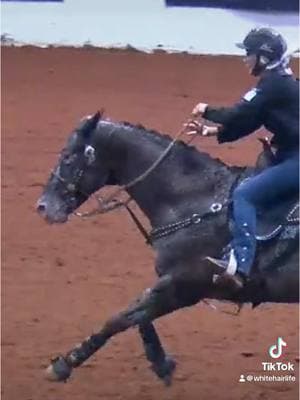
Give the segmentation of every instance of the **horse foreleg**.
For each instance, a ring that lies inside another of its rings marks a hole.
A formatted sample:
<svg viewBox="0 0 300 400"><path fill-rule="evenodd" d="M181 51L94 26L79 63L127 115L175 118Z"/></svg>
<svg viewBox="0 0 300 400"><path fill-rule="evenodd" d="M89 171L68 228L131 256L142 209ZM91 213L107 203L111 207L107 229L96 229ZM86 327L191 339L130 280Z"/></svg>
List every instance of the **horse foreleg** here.
<svg viewBox="0 0 300 400"><path fill-rule="evenodd" d="M139 332L143 341L143 343L147 359L151 362L151 368L160 379L162 379L167 386L171 385L172 376L175 370L176 366L175 361L168 355L166 355L154 326L152 323L148 323L139 325Z"/></svg>
<svg viewBox="0 0 300 400"><path fill-rule="evenodd" d="M107 342L111 337L132 327L137 325L144 326L148 324L153 320L159 317L167 314L181 307L189 305L177 298L176 281L172 277L167 275L161 278L153 288L144 292L134 303L125 310L108 320L100 331L85 339L82 343L75 347L64 356L61 356L52 361L51 365L47 369L49 379L57 381L66 381L70 376L73 369L79 366L89 358Z"/></svg>

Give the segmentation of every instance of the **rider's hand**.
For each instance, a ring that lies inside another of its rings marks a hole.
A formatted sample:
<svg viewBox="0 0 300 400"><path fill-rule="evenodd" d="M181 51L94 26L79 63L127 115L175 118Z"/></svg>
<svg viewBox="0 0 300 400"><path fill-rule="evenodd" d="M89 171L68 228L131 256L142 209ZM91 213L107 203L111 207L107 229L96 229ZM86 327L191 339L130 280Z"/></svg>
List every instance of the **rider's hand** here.
<svg viewBox="0 0 300 400"><path fill-rule="evenodd" d="M202 136L217 136L219 132L219 128L216 126L208 126L204 125L203 128L202 132Z"/></svg>
<svg viewBox="0 0 300 400"><path fill-rule="evenodd" d="M195 117L201 117L205 112L208 106L208 104L204 103L198 103L194 108L192 111L192 116Z"/></svg>
<svg viewBox="0 0 300 400"><path fill-rule="evenodd" d="M192 120L190 121L189 121L185 124L184 125L186 132L184 132L188 135L194 135L209 136L213 136L217 135L219 130L218 127L214 126L207 126L203 124L196 120Z"/></svg>
<svg viewBox="0 0 300 400"><path fill-rule="evenodd" d="M203 129L203 124L196 120L189 120L188 122L184 124L185 133L188 135L202 135Z"/></svg>

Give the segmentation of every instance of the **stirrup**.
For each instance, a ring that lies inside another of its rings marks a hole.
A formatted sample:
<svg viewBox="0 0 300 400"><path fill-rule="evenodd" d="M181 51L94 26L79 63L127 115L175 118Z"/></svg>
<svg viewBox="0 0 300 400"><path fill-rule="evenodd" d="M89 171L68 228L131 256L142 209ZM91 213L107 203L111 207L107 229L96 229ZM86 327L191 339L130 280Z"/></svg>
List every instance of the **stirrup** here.
<svg viewBox="0 0 300 400"><path fill-rule="evenodd" d="M208 256L204 258L225 270L224 272L229 275L235 275L235 274L237 271L237 262L236 258L234 254L234 249L231 249L230 252L229 261L224 260L215 258Z"/></svg>

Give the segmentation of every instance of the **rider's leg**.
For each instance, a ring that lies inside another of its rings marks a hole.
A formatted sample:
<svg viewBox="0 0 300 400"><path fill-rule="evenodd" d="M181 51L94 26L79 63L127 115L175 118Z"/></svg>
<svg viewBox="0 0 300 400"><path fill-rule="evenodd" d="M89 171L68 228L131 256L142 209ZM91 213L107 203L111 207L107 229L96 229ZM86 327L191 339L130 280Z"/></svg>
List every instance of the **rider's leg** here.
<svg viewBox="0 0 300 400"><path fill-rule="evenodd" d="M239 185L233 194L233 214L234 218L233 237L232 243L238 263L238 271L247 276L250 272L255 257L256 243L255 235L256 231L256 208L261 205L273 204L283 196L291 192L299 191L299 159L297 155L265 170L259 174L247 180Z"/></svg>
<svg viewBox="0 0 300 400"><path fill-rule="evenodd" d="M256 241L255 237L256 229L256 208L260 205L271 205L280 200L280 197L292 192L299 192L299 156L297 155L265 170L259 174L244 181L236 188L233 194L233 210L234 224L232 232L233 238L231 245L234 252L222 259L207 257L211 262L227 269L234 269L231 267L237 264L237 270L239 274L231 279L234 283L237 289L242 287L243 283L239 276L242 278L249 275L254 260L256 248ZM227 274L222 276L225 278Z"/></svg>

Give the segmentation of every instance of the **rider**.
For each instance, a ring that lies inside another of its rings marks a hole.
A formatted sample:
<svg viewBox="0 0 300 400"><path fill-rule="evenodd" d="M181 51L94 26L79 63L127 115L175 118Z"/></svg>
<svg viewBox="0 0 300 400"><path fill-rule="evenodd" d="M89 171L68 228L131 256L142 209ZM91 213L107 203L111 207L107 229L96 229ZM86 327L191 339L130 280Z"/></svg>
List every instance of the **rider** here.
<svg viewBox="0 0 300 400"><path fill-rule="evenodd" d="M231 107L215 107L199 102L192 111L193 117L200 117L218 124L219 126L203 126L199 121L195 120L187 124L190 133L199 133L210 136L216 135L219 143L234 141L251 133L264 125L273 135L271 144L276 148L275 164L243 182L233 191L233 214L234 224L232 233L233 239L229 247L232 250L221 259L208 257L210 261L227 269L229 265L237 267L237 272L233 275L224 274L219 276L221 282L224 277L232 283L236 289L241 289L249 275L254 261L256 249L256 208L261 205L266 205L288 193L299 191L299 81L293 77L291 70L288 66L290 55L287 54L287 43L280 34L269 28L252 29L247 35L242 43L236 45L245 50L246 54L244 61L252 75L259 78L257 85L245 94L239 102Z"/></svg>

